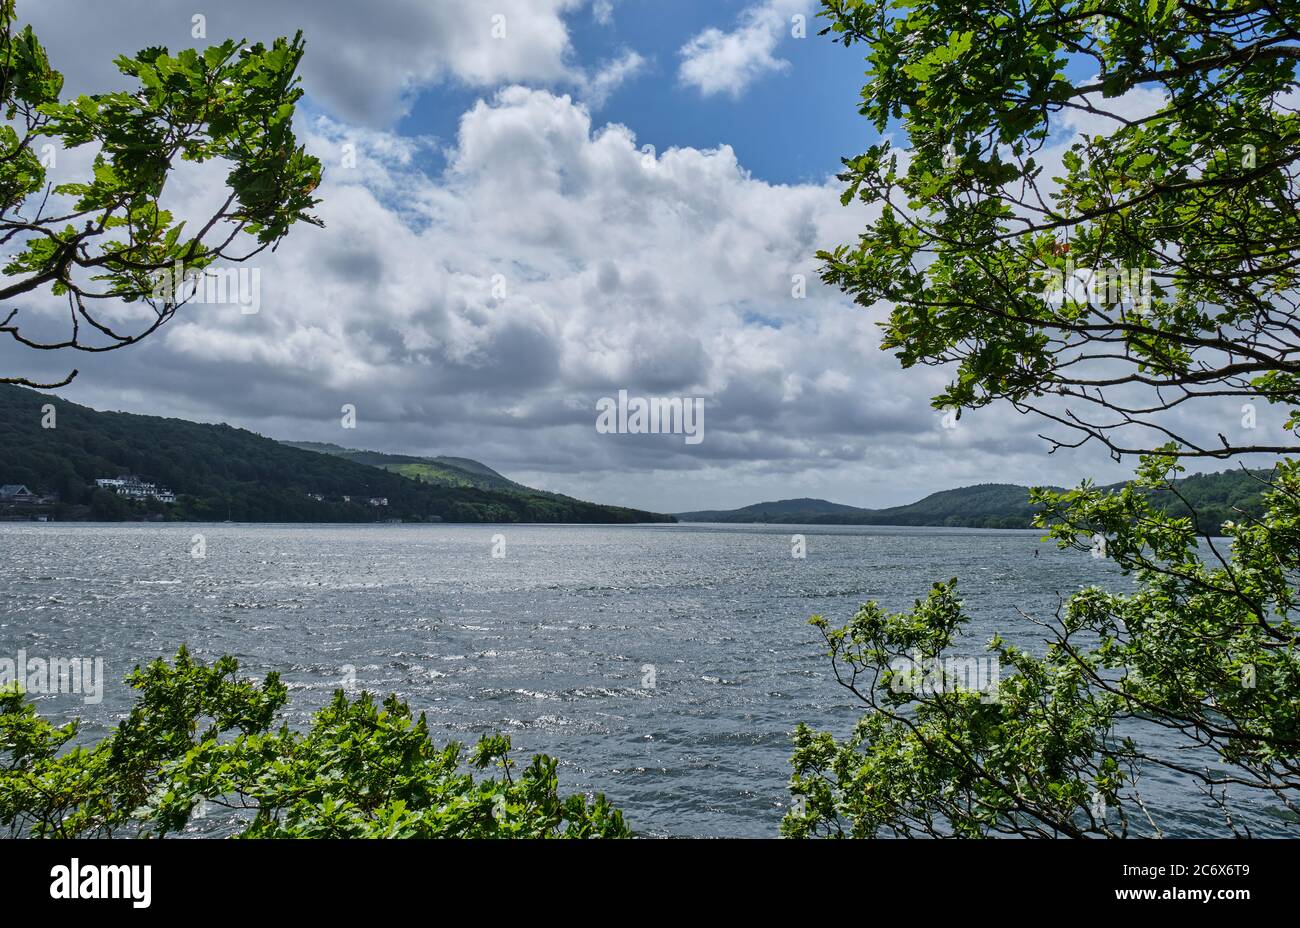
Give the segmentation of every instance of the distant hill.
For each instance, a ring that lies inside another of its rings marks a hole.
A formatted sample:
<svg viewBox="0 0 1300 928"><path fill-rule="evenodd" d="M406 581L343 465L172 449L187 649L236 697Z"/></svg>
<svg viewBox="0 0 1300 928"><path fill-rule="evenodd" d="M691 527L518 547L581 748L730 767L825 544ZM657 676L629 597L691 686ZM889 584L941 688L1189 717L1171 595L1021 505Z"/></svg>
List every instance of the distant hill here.
<svg viewBox="0 0 1300 928"><path fill-rule="evenodd" d="M938 492L910 505L874 510L806 498L759 503L733 510L677 513L677 519L686 522L897 525L1008 528L1028 527L1033 511L1028 498L1028 488L1003 484L990 484Z"/></svg>
<svg viewBox="0 0 1300 928"><path fill-rule="evenodd" d="M281 443L292 447L340 457L357 463L380 468L417 480L435 485L546 494L508 479L486 465L470 459L455 457L420 457L351 449L329 443L285 441Z"/></svg>
<svg viewBox="0 0 1300 928"><path fill-rule="evenodd" d="M1031 528L1034 508L1029 501L1029 487L1006 484L984 484L937 492L911 504L877 510L848 506L817 499L797 499L760 503L732 510L714 510L678 513L678 521L689 522L882 525L993 528ZM1203 528L1218 527L1224 521L1241 518L1241 514L1262 515L1261 491L1263 486L1260 480L1268 472L1232 470L1221 473L1188 477L1177 482L1178 493L1186 499L1188 506L1167 490L1157 495L1156 501L1163 508L1181 515L1194 510Z"/></svg>
<svg viewBox="0 0 1300 928"><path fill-rule="evenodd" d="M146 518L176 520L275 522L357 522L398 519L407 521L628 523L672 521L671 516L590 503L522 488L475 461L451 459L467 484L441 484L423 481L335 455L296 448L242 429L148 416L98 411L13 385L0 385L0 484L22 484L38 494L57 494L59 502L38 510L57 519L117 520ZM129 474L176 492L176 503L129 500L96 486L95 479ZM469 480L475 473L482 482L494 476L511 488L490 490ZM57 417L53 428L41 427L45 404L53 405ZM12 507L1 515L13 518L36 513L33 508Z"/></svg>
<svg viewBox="0 0 1300 928"><path fill-rule="evenodd" d="M800 498L779 501L760 503L730 511L706 511L681 514L692 517L688 521L709 521L754 522L779 521L781 517L818 517L840 514L852 515L867 511L859 508L841 504L832 503L821 499ZM715 516L727 518L703 518L707 516Z"/></svg>

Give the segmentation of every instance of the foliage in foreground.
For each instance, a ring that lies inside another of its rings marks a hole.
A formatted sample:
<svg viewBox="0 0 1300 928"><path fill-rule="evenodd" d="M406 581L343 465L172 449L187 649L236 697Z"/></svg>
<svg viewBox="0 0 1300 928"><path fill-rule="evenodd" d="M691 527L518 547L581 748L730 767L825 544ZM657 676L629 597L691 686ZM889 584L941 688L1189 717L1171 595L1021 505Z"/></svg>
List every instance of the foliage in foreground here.
<svg viewBox="0 0 1300 928"><path fill-rule="evenodd" d="M1226 831L1249 833L1237 801L1252 797L1278 827L1296 824L1300 789L1300 672L1297 668L1296 598L1300 585L1300 494L1294 430L1300 423L1300 275L1300 127L1296 1L1048 0L988 5L955 0L822 0L830 34L846 46L864 46L870 67L860 109L883 139L845 164L843 203L859 201L872 219L857 240L822 252L823 278L865 306L888 305L883 344L905 366L948 366L954 375L931 405L958 413L1001 402L1047 421L1052 451L1088 445L1144 461L1133 484L1118 490L1037 491L1040 522L1064 546L1108 556L1136 582L1134 593L1081 590L1045 621L1041 652L1030 653L997 638L989 647L1003 669L997 699L982 698L932 662L953 655L967 618L952 582L899 616L868 603L842 630L817 617L838 676L868 707L849 739L799 728L791 787L801 805L782 824L786 835L1120 835L1174 830L1169 809L1152 807L1137 791L1139 776L1152 771L1200 789L1218 803ZM1245 507L1222 527L1187 508L1153 509L1152 493L1185 498L1171 481L1177 459L1268 455L1273 468L1264 513ZM1280 429L1256 421L1256 405L1283 406L1287 419ZM918 687L903 658L921 661L927 685Z"/></svg>
<svg viewBox="0 0 1300 928"><path fill-rule="evenodd" d="M1202 558L1193 522L1153 508L1145 489L1168 487L1173 458L1149 458L1136 484L1114 492L1085 488L1066 494L1043 494L1048 513L1063 520L1049 529L1061 545L1086 552L1105 534L1110 552L1138 581L1130 595L1090 588L1073 595L1043 628L1049 643L1039 656L996 638L987 646L1002 670L994 699L975 690L949 659L965 651L958 637L968 620L953 582L938 584L912 611L892 615L869 602L842 628L831 629L822 616L811 620L824 634L838 679L869 708L847 740L799 726L791 791L803 801L783 821L782 832L791 836L953 835L1108 836L1164 833L1169 824L1139 793L1139 774L1160 770L1200 789L1220 807L1225 830L1244 836L1251 830L1233 814L1234 799L1261 797L1276 806L1278 824L1300 824L1300 629L1294 617L1300 590L1300 466L1290 462L1277 470L1264 519L1226 527L1232 551ZM1162 726L1168 749L1128 736L1140 724ZM913 668L933 669L930 685L921 686Z"/></svg>
<svg viewBox="0 0 1300 928"><path fill-rule="evenodd" d="M141 694L136 705L110 736L93 745L69 747L79 729L76 722L58 727L41 718L16 689L0 693L0 824L12 834L39 837L160 837L181 832L203 809L237 810L241 838L629 837L622 815L601 797L558 796L557 761L540 754L515 775L507 736L484 737L467 755L459 743L435 747L422 714L415 719L407 705L391 695L380 706L368 693L350 701L341 690L315 716L308 732L271 727L287 700L287 689L274 672L260 685L237 678L238 663L227 655L208 667L180 649L172 666L160 659L129 674L127 682ZM501 768L501 779L478 780L464 769L466 762L476 769Z"/></svg>

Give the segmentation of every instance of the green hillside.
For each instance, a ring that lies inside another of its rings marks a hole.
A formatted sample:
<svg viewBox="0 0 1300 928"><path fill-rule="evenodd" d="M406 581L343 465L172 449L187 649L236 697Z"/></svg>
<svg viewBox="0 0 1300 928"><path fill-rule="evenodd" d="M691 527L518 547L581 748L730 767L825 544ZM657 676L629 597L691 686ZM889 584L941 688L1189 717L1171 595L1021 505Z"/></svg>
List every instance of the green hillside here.
<svg viewBox="0 0 1300 928"><path fill-rule="evenodd" d="M5 517L20 517L40 511L58 519L114 520L148 518L175 520L226 520L258 522L359 522L398 519L409 521L628 523L646 521L670 521L672 517L618 507L609 507L531 491L499 491L470 486L435 485L328 454L294 448L243 429L140 415L101 412L17 386L0 385L0 484L23 484L38 494L56 494L59 501L37 508L8 509ZM176 492L176 503L128 500L95 486L95 478L114 477L128 473ZM54 428L42 428L42 405L53 404L57 417ZM370 505L370 498L387 498L387 506Z"/></svg>
<svg viewBox="0 0 1300 928"><path fill-rule="evenodd" d="M482 463L466 458L438 456L434 457L420 457L346 448L329 443L311 442L281 442L292 447L340 457L357 463L380 468L417 480L436 485L454 487L476 487L480 489L533 493L543 493L508 479Z"/></svg>
<svg viewBox="0 0 1300 928"><path fill-rule="evenodd" d="M343 458L353 462L379 468L419 482L448 487L473 487L500 492L525 495L536 501L551 500L562 506L579 502L570 497L547 491L537 490L508 479L486 465L472 459L445 456L417 457L346 448L328 443L300 442L284 442L294 447Z"/></svg>

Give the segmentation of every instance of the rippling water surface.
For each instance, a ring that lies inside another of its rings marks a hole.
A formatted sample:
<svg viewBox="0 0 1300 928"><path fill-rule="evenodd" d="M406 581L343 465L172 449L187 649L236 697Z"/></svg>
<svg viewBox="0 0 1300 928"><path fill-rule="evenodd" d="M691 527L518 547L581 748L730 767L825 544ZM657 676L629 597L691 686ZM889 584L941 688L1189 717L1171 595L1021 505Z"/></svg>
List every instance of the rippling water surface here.
<svg viewBox="0 0 1300 928"><path fill-rule="evenodd" d="M819 612L837 624L868 598L897 609L908 606L935 581L957 576L980 643L998 631L1012 640L1033 641L1034 629L1017 610L1049 615L1062 597L1087 584L1122 585L1112 565L1041 542L1037 532L811 526L421 526L95 525L0 523L0 655L103 656L108 684L102 704L86 705L74 694L42 698L39 711L56 718L85 717L85 737L100 737L132 704L121 678L137 662L172 653L182 641L205 660L230 652L251 675L278 669L292 688L289 721L300 726L354 668L359 688L398 694L427 716L436 737L469 741L481 733L505 731L523 752L545 751L560 758L563 789L605 791L639 832L660 835L772 836L786 807L790 734L800 720L846 735L858 713L849 695L835 684L809 616ZM1143 794L1179 807L1176 832L1221 835L1221 821L1186 786L1153 775ZM807 559L790 556L794 531L807 536ZM206 558L190 557L193 535L205 536ZM490 556L497 533L505 537L505 557Z"/></svg>

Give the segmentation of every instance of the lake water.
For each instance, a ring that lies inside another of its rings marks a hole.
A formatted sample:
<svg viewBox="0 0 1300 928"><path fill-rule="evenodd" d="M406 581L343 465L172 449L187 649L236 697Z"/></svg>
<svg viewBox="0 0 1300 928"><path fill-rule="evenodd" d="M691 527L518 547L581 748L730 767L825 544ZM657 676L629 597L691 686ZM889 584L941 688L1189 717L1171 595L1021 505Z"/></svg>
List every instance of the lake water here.
<svg viewBox="0 0 1300 928"><path fill-rule="evenodd" d="M904 609L938 580L959 577L978 643L998 633L1023 643L1034 640L1034 629L1017 610L1049 616L1062 598L1086 584L1125 585L1112 564L1042 542L1037 532L823 526L195 525L0 523L0 656L103 657L108 684L102 704L86 706L76 694L43 697L38 710L53 718L85 717L84 737L101 738L133 702L121 679L135 663L173 654L182 641L205 661L230 652L250 676L277 669L291 688L289 724L302 725L354 668L358 688L397 693L427 717L437 740L473 741L479 733L507 732L521 754L544 751L560 758L562 790L604 791L638 832L651 835L774 836L787 805L791 730L802 720L845 736L860 713L849 694L836 684L809 616L818 612L840 625L865 599ZM1222 834L1221 820L1185 785L1153 772L1143 791L1149 801L1180 809L1165 830L1187 835ZM806 536L806 559L791 556L794 532ZM1247 814L1258 829L1278 828L1275 819ZM203 535L206 557L190 556L195 534Z"/></svg>

